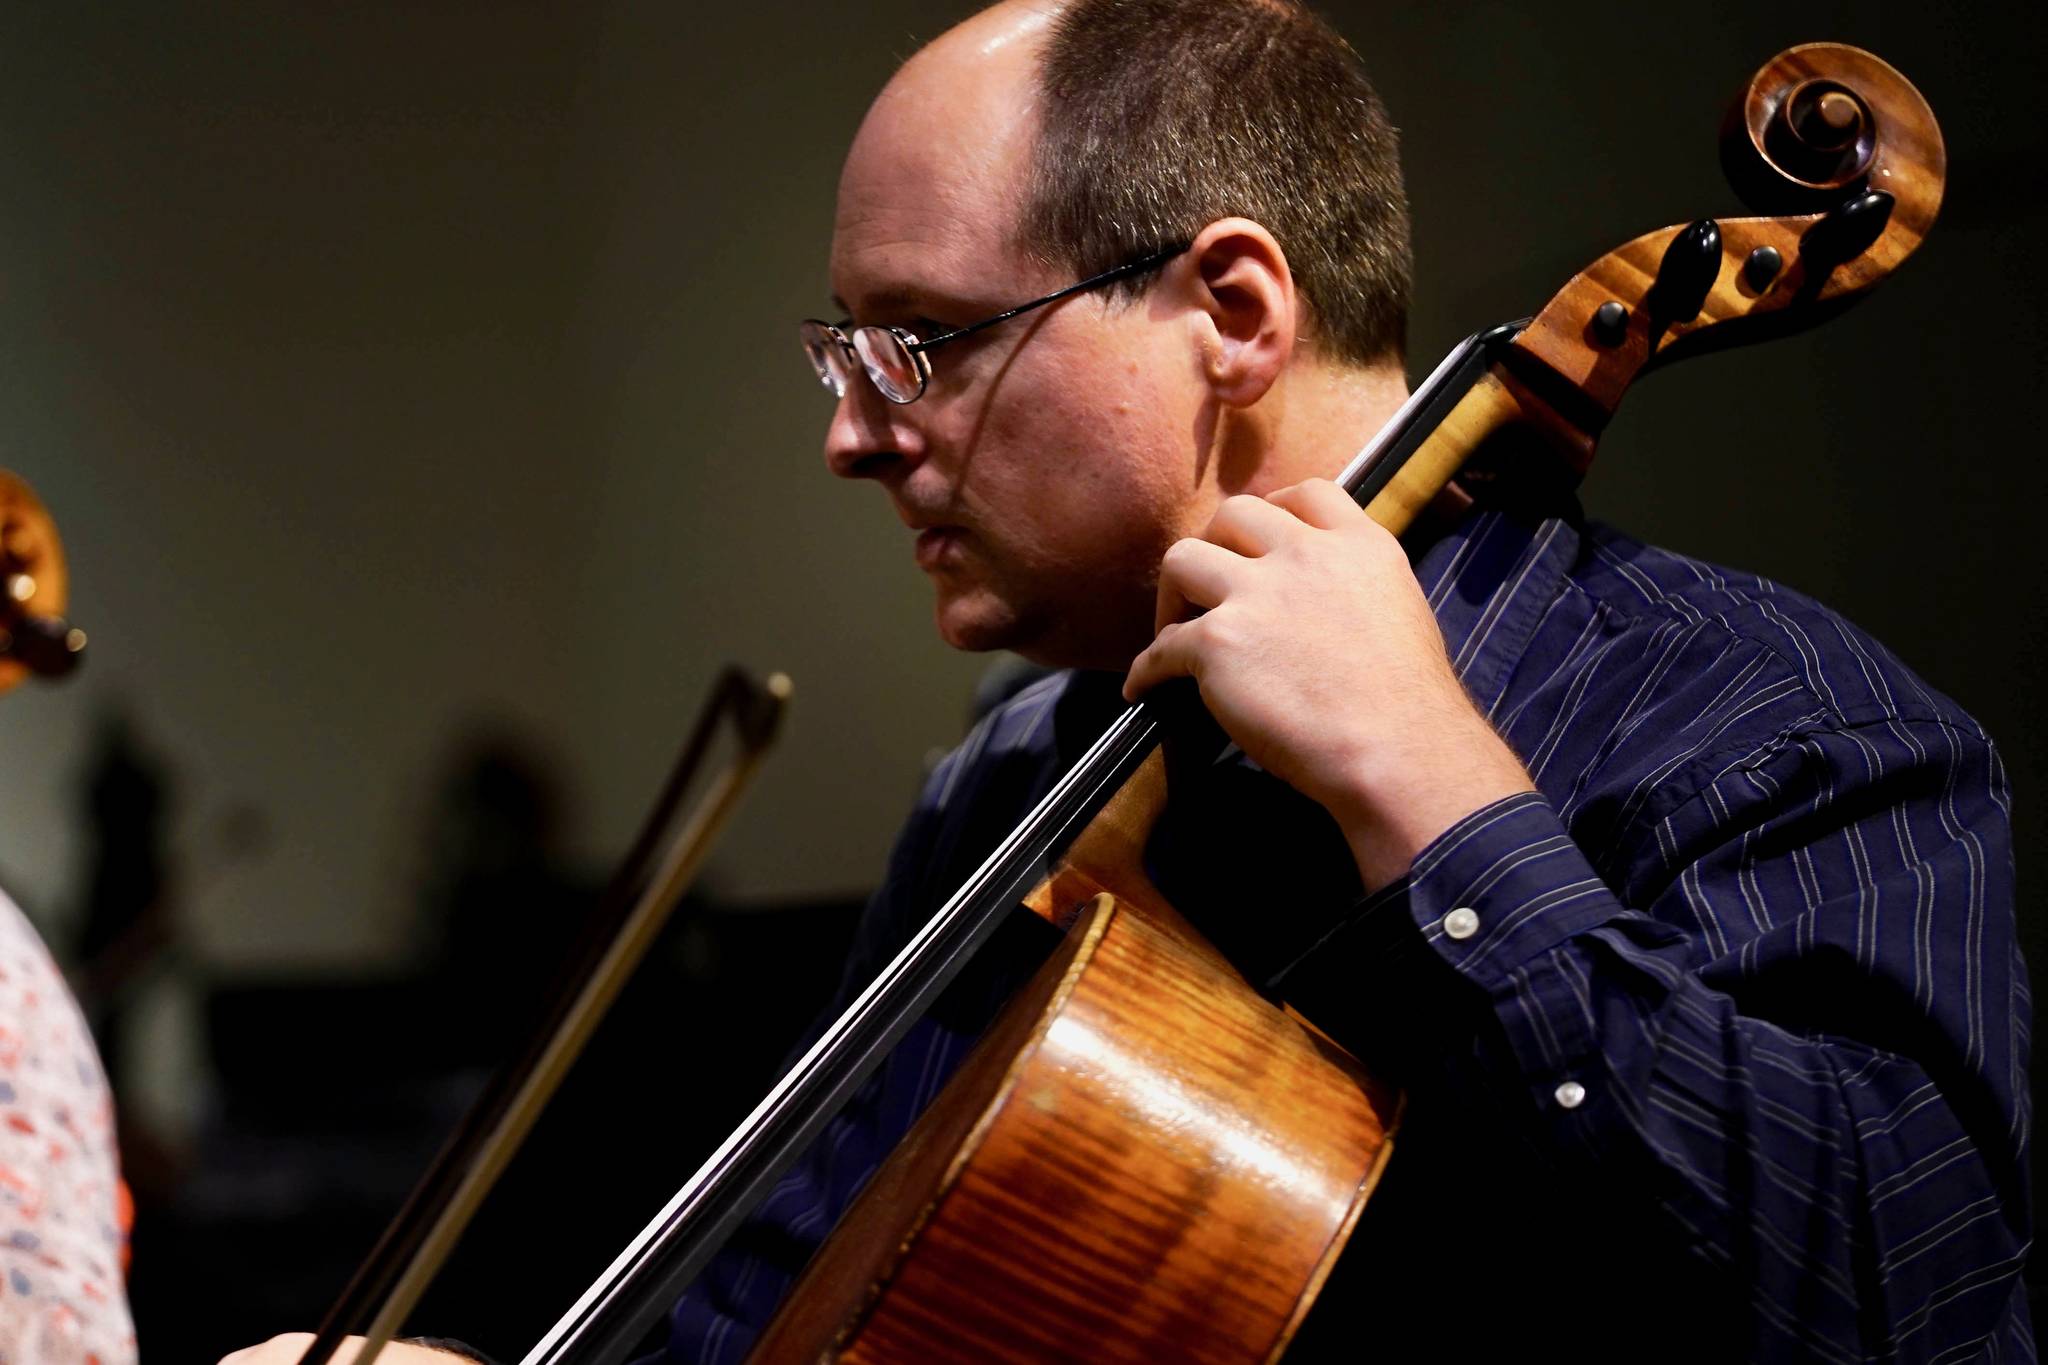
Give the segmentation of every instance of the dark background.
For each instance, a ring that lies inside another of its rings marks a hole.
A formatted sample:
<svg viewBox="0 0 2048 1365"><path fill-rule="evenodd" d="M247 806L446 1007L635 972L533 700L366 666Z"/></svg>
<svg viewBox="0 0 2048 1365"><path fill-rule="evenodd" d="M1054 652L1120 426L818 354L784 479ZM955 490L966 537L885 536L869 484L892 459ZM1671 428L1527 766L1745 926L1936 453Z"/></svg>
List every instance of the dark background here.
<svg viewBox="0 0 2048 1365"><path fill-rule="evenodd" d="M797 357L791 321L822 309L835 168L864 105L897 61L968 8L949 4L414 4L8 7L0 22L0 460L38 485L66 534L92 667L69 687L17 693L0 708L0 879L83 976L131 1126L128 1166L143 1204L133 1285L147 1359L186 1360L311 1322L511 1030L575 911L623 845L715 667L729 657L795 674L800 704L788 742L716 862L695 928L673 935L421 1322L518 1356L740 1109L831 983L835 948L933 749L957 739L981 661L945 654L902 533L871 491L834 486L816 460L826 407ZM1641 230L1740 209L1717 175L1712 141L1723 104L1770 53L1819 38L1866 45L1916 81L1944 124L1950 195L1927 247L1870 302L1812 335L1691 361L1645 381L1607 434L1585 495L1590 512L1672 549L1760 571L1836 605L1976 715L2003 747L2015 791L2023 943L2048 961L2033 889L2048 852L2048 736L2033 722L2044 630L2030 571L2042 499L2036 338L2044 288L2040 7L1903 3L1659 7L1558 3L1323 7L1358 48L1403 131L1418 245L1412 374L1469 331L1535 310L1574 269Z"/></svg>

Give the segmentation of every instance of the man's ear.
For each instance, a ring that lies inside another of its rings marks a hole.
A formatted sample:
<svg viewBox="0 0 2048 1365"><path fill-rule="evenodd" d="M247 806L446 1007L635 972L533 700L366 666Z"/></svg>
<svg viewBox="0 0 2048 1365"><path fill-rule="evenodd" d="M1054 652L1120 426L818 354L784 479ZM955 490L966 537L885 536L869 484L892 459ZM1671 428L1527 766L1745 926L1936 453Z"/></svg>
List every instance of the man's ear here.
<svg viewBox="0 0 2048 1365"><path fill-rule="evenodd" d="M1194 309L1192 319L1204 377L1216 397L1227 406L1243 408L1257 403L1271 388L1292 358L1300 317L1294 282L1284 251L1266 228L1246 218L1225 218L1207 225L1194 239L1186 255L1186 282Z"/></svg>

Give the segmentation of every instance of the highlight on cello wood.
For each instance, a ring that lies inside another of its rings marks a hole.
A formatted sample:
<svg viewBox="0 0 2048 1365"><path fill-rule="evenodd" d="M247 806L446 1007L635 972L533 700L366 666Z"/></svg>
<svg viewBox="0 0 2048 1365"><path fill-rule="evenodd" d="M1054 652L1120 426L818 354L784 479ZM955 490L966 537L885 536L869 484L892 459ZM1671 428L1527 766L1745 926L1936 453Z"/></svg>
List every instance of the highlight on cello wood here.
<svg viewBox="0 0 2048 1365"><path fill-rule="evenodd" d="M1608 253L1571 280L1513 343L1518 367L1539 391L1578 392L1563 404L1580 427L1597 432L1635 376L1648 366L1704 345L1734 344L1812 325L1880 283L1917 249L1939 212L1947 162L1939 127L1921 94L1896 70L1869 52L1843 44L1817 43L1792 48L1769 61L1739 97L1724 130L1723 161L1733 184L1751 206L1780 216L1698 220L1649 232Z"/></svg>
<svg viewBox="0 0 2048 1365"><path fill-rule="evenodd" d="M1387 1162L1399 1102L1338 1047L1256 992L1170 909L1102 893L1083 908L1060 948L1016 998L835 1230L750 1358L751 1365L810 1362L1274 1361L1283 1352Z"/></svg>

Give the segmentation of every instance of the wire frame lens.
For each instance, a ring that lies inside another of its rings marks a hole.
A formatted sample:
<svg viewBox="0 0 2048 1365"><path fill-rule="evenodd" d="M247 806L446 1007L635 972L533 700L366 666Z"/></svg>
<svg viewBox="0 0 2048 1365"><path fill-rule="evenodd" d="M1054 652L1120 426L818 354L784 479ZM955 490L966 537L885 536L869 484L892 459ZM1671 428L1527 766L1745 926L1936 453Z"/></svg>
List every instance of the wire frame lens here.
<svg viewBox="0 0 2048 1365"><path fill-rule="evenodd" d="M806 356L823 386L836 398L843 396L848 378L846 354L829 325L813 320L806 320L800 324L800 335Z"/></svg>
<svg viewBox="0 0 2048 1365"><path fill-rule="evenodd" d="M926 373L921 356L907 349L916 339L900 329L869 326L858 329L853 335L853 343L869 376L887 399L899 404L909 403L919 397L925 387Z"/></svg>

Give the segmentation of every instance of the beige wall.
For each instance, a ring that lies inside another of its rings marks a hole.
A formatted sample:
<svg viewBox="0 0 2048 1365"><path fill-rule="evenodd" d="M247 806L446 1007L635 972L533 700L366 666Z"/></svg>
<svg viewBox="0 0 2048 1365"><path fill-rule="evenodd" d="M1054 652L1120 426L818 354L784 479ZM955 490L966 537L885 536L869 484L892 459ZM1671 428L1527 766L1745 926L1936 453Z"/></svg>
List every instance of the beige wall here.
<svg viewBox="0 0 2048 1365"><path fill-rule="evenodd" d="M776 899L868 885L929 747L952 740L974 668L930 641L908 547L873 497L832 485L813 453L826 404L800 369L789 320L818 306L833 164L887 52L850 65L826 45L775 80L729 62L679 7L659 33L578 8L277 7L205 15L99 11L10 18L0 226L0 459L35 482L58 518L75 566L75 615L95 639L89 670L67 688L24 690L0 709L0 873L47 923L62 924L79 871L75 786L96 714L120 704L175 773L186 909L207 961L227 969L385 962L406 950L428 790L469 717L509 716L562 762L582 811L575 842L601 860L624 843L711 675L728 658L791 671L802 692L788 743L715 872L731 895ZM262 856L222 868L219 823L244 802L267 814L273 838ZM789 114L790 86L831 85L841 128ZM753 17L748 45L772 44L780 23Z"/></svg>
<svg viewBox="0 0 2048 1365"><path fill-rule="evenodd" d="M906 539L873 492L827 479L815 454L826 407L798 363L790 322L822 307L833 173L860 109L894 63L961 6L891 3L315 6L10 8L0 23L0 458L42 488L69 540L94 660L76 684L0 704L0 878L47 920L60 917L76 876L72 778L94 714L119 699L177 772L188 911L206 962L226 970L389 962L406 950L428 790L466 717L511 715L566 765L588 854L620 846L712 672L728 658L791 671L800 689L792 734L715 870L726 893L761 900L868 886L929 748L951 741L978 665L937 645ZM2024 701L2042 650L2040 614L2015 604L2042 489L2034 439L1996 397L2039 382L2031 307L2041 292L2038 102L2018 97L2042 22L2000 9L1983 27L1939 24L1911 5L1723 6L1678 23L1564 0L1544 6L1336 7L1406 131L1420 240L1417 368L1469 329L1532 310L1566 273L1626 234L1735 206L1713 167L1719 101L1776 46L1827 32L1867 42L1919 78L1947 121L1958 187L1925 258L1860 315L1803 341L1697 362L1647 384L1609 436L1588 494L1593 510L1681 549L1774 572L1839 604L1985 717L2024 779L2048 770ZM212 874L218 819L244 801L267 812L275 837L265 857Z"/></svg>

